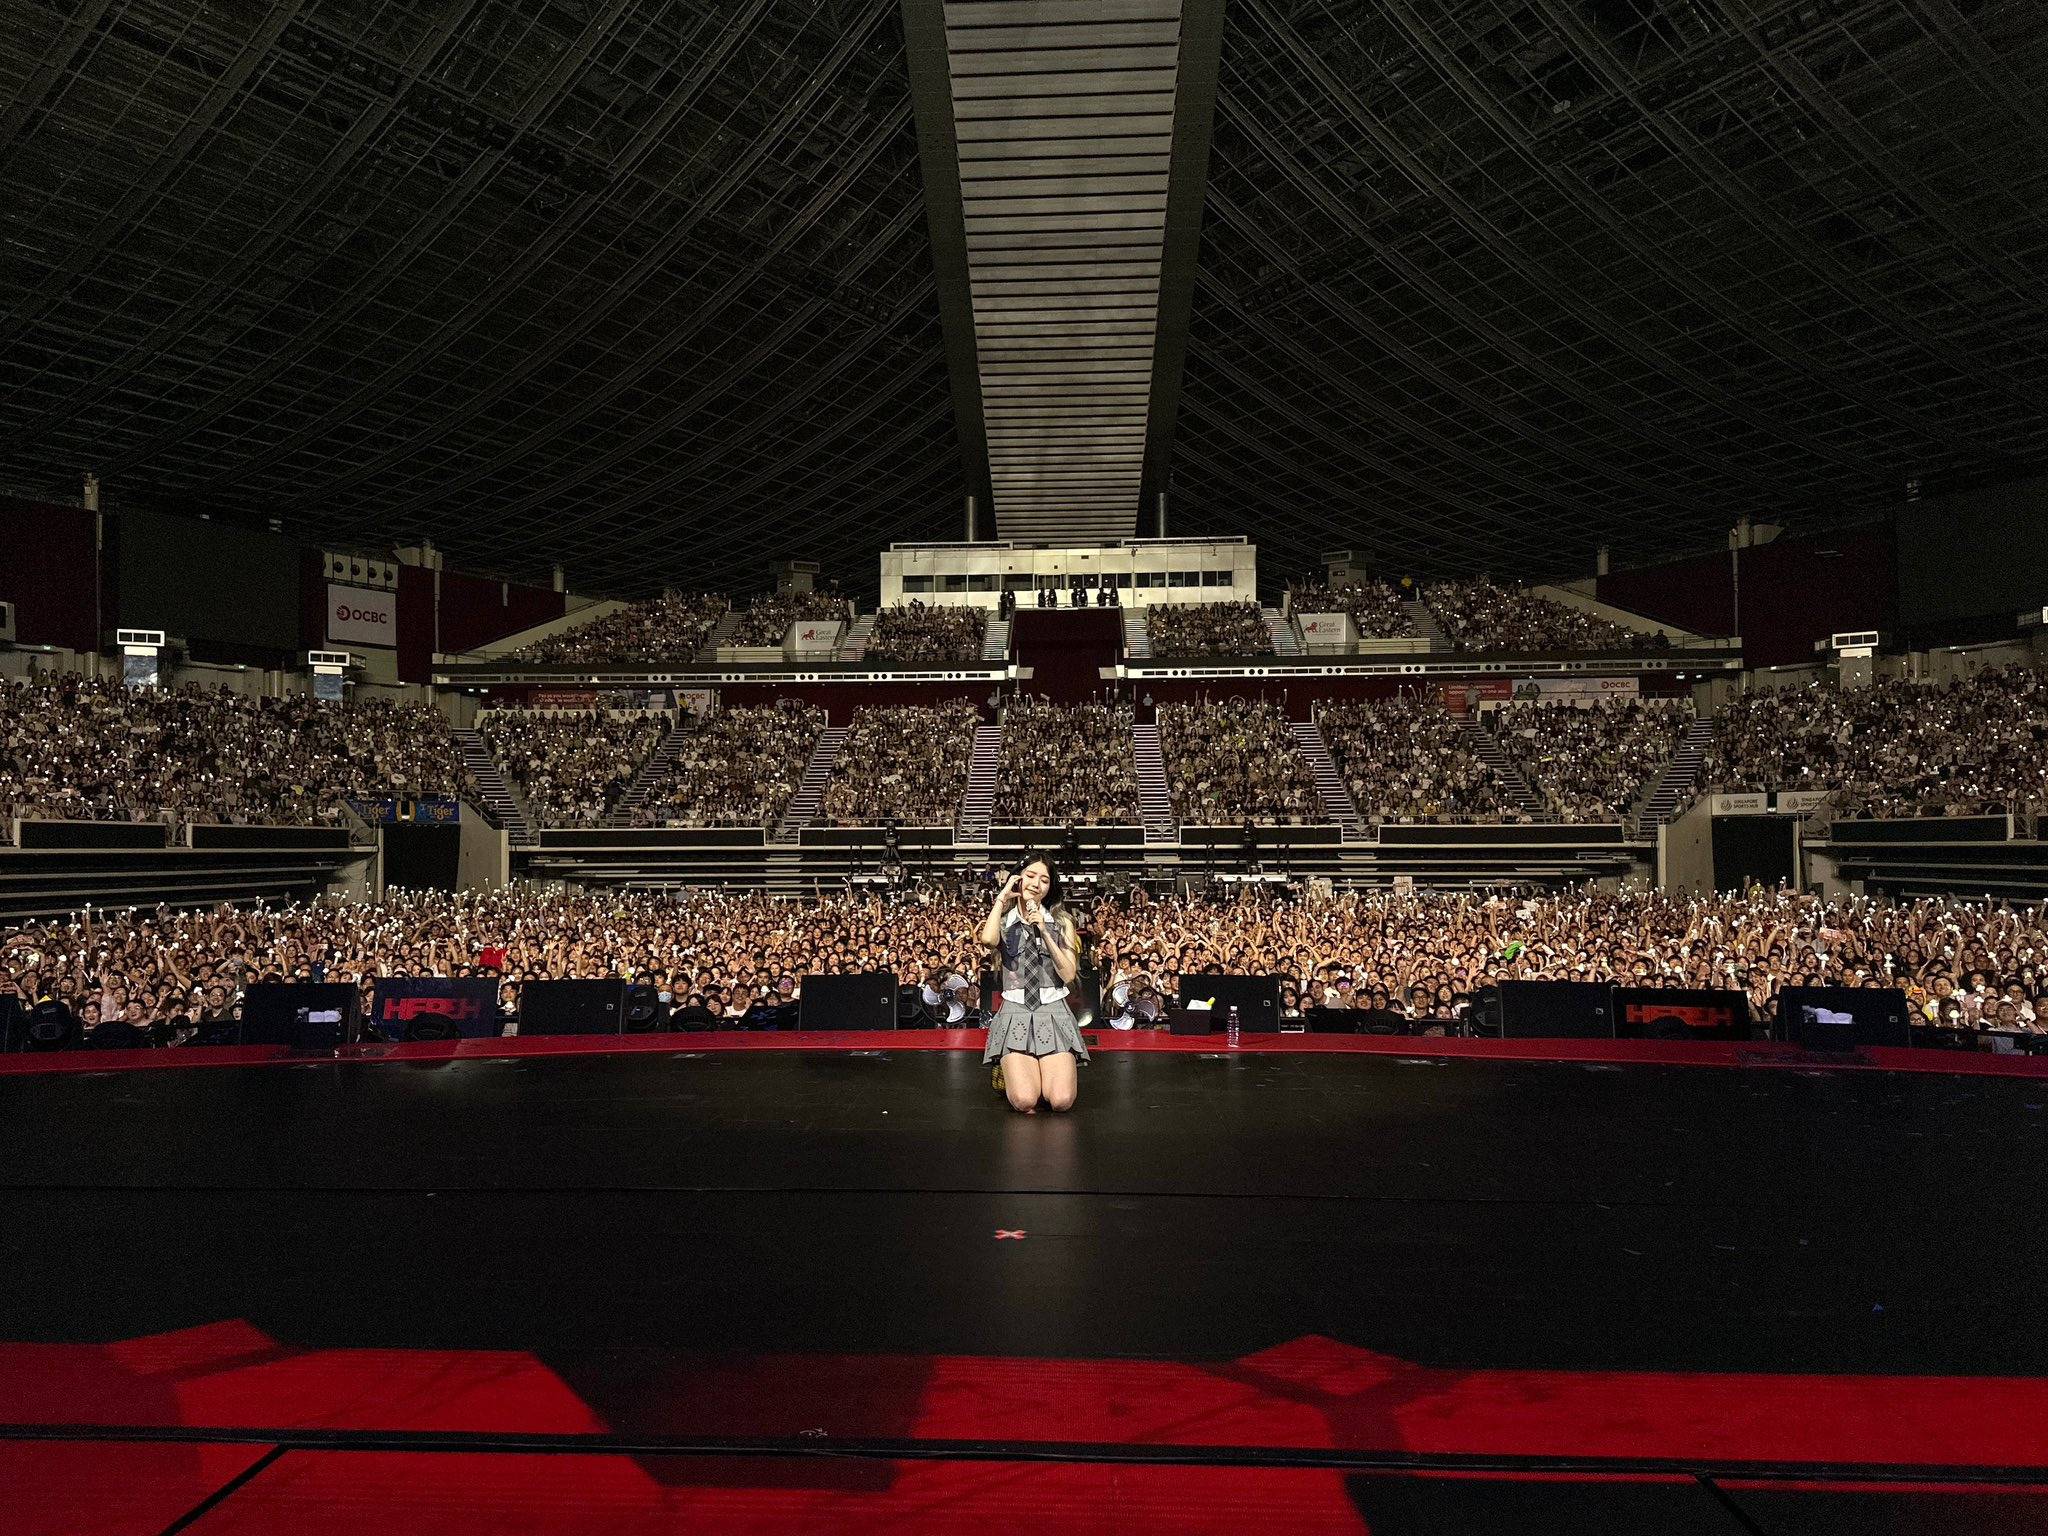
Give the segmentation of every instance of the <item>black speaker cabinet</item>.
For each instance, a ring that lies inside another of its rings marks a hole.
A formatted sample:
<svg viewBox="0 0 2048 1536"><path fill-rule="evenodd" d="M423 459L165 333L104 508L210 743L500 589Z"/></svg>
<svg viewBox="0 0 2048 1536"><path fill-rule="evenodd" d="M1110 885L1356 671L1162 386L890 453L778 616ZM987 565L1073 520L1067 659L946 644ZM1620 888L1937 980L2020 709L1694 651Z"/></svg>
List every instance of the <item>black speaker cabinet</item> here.
<svg viewBox="0 0 2048 1536"><path fill-rule="evenodd" d="M897 979L891 972L804 976L801 985L798 1026L799 1030L890 1030L897 1027Z"/></svg>
<svg viewBox="0 0 2048 1536"><path fill-rule="evenodd" d="M518 1032L521 1036L611 1034L623 1033L626 1019L626 983L621 979L534 981L521 988Z"/></svg>
<svg viewBox="0 0 2048 1536"><path fill-rule="evenodd" d="M1612 984L1557 981L1502 981L1499 986L1502 1038L1613 1038L1615 1032L1611 1007Z"/></svg>
<svg viewBox="0 0 2048 1536"><path fill-rule="evenodd" d="M1786 987L1778 995L1779 1038L1812 1050L1844 1050L1873 1046L1911 1046L1910 1008L1902 989L1888 988Z"/></svg>
<svg viewBox="0 0 2048 1536"><path fill-rule="evenodd" d="M1229 1007L1238 1006L1241 1032L1278 1032L1280 1025L1279 978L1271 975L1195 974L1180 977L1180 1004L1186 1010L1197 1000L1213 1000L1214 1030L1220 1032L1226 1029Z"/></svg>
<svg viewBox="0 0 2048 1536"><path fill-rule="evenodd" d="M248 987L243 1002L240 1043L247 1045L273 1045L308 1051L330 1051L357 1040L361 997L356 985L345 983L259 983Z"/></svg>

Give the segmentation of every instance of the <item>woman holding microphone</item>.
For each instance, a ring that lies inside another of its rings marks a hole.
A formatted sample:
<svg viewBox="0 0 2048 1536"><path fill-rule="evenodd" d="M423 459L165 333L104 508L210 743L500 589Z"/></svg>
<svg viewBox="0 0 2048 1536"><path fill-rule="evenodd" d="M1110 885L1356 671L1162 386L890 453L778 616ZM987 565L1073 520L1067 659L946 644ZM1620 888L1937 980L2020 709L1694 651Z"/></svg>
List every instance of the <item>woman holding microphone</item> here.
<svg viewBox="0 0 2048 1536"><path fill-rule="evenodd" d="M1077 927L1060 902L1057 876L1048 857L1033 854L1005 884L977 934L981 946L1000 954L1002 1004L989 1029L983 1064L996 1063L994 1076L1015 1111L1033 1113L1042 1098L1055 1112L1072 1108L1078 1092L1077 1062L1088 1059L1067 995L1078 974L1080 953Z"/></svg>

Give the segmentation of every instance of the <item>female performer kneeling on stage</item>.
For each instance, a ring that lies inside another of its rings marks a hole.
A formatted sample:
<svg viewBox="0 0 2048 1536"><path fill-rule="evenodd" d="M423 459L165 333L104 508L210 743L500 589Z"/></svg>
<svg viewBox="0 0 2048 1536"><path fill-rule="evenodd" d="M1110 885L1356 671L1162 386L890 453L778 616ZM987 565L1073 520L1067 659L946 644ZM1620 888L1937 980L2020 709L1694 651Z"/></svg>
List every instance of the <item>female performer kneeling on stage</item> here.
<svg viewBox="0 0 2048 1536"><path fill-rule="evenodd" d="M1078 1092L1077 1061L1086 1061L1087 1051L1066 996L1080 969L1077 925L1060 904L1057 876L1048 858L1033 854L1005 884L977 935L982 947L1000 952L1002 1004L989 1029L983 1064L996 1063L994 1077L1015 1110L1033 1114L1041 1098L1056 1112L1072 1108Z"/></svg>

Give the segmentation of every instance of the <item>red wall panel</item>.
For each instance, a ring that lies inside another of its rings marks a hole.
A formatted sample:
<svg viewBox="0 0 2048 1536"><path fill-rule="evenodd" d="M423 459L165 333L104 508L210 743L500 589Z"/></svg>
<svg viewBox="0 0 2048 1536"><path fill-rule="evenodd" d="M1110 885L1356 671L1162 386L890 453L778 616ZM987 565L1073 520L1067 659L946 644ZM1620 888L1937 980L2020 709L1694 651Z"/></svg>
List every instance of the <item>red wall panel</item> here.
<svg viewBox="0 0 2048 1536"><path fill-rule="evenodd" d="M80 508L0 497L0 599L16 604L18 642L25 644L47 644L90 654L99 648L95 619L98 576L94 514Z"/></svg>
<svg viewBox="0 0 2048 1536"><path fill-rule="evenodd" d="M444 573L441 580L439 649L444 655L461 653L538 624L563 616L566 598L560 592L453 573Z"/></svg>
<svg viewBox="0 0 2048 1536"><path fill-rule="evenodd" d="M1753 666L1811 663L1815 641L1844 630L1895 628L1897 579L1892 535L1889 525L1773 542L1740 552L1739 573L1726 552L1605 575L1596 587L1600 599L1665 623L1706 634L1742 633L1746 664Z"/></svg>

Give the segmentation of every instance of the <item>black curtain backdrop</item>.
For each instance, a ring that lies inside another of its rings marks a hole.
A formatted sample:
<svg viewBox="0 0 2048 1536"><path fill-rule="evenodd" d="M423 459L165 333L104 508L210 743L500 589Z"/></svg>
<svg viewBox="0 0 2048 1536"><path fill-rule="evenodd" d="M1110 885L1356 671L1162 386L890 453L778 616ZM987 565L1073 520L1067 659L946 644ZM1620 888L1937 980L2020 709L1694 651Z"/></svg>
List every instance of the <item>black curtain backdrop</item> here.
<svg viewBox="0 0 2048 1536"><path fill-rule="evenodd" d="M399 824L383 827L384 880L388 885L453 892L457 888L460 844L460 827Z"/></svg>
<svg viewBox="0 0 2048 1536"><path fill-rule="evenodd" d="M1767 815L1714 816L1712 823L1712 842L1715 886L1718 891L1738 891L1751 881L1769 885L1796 879L1794 852L1795 821L1791 817Z"/></svg>

